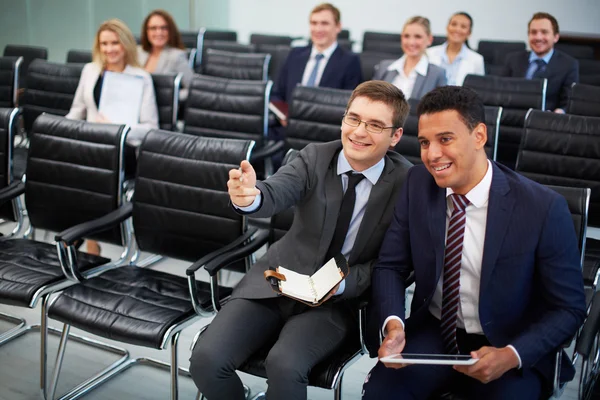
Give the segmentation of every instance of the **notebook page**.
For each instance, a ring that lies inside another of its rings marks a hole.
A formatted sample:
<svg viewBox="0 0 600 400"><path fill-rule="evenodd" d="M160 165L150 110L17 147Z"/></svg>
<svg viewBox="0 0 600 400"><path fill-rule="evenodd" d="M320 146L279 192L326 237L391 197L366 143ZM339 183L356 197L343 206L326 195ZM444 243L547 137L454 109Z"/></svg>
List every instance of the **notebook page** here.
<svg viewBox="0 0 600 400"><path fill-rule="evenodd" d="M297 273L288 269L282 267L278 267L278 272L286 276L286 281L280 281L279 285L281 292L286 294L308 302L314 302L315 298L309 280L309 276Z"/></svg>
<svg viewBox="0 0 600 400"><path fill-rule="evenodd" d="M311 278L313 282L313 286L317 294L317 300L319 300L326 295L342 280L342 276L336 264L335 259L331 259L317 271L313 274Z"/></svg>

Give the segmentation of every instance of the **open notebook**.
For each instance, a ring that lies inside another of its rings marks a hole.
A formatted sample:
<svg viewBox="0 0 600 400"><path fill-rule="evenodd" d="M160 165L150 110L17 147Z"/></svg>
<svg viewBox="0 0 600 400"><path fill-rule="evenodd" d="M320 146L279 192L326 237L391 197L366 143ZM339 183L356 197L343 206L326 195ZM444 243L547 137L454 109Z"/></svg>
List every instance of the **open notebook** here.
<svg viewBox="0 0 600 400"><path fill-rule="evenodd" d="M307 275L301 274L280 266L275 271L271 270L265 271L265 276L275 290L281 294L305 303L312 306L318 305L327 300L332 289L345 278L348 272L347 262L344 256L340 254L330 260L312 275Z"/></svg>

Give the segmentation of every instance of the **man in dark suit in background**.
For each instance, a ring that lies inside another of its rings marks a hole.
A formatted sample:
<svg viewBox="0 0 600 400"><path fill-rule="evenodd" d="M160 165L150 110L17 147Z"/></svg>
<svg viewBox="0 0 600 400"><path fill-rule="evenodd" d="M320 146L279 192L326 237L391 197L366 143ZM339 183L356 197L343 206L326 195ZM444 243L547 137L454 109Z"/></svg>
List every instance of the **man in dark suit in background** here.
<svg viewBox="0 0 600 400"><path fill-rule="evenodd" d="M315 7L310 13L310 31L311 45L304 47L292 48L280 72L273 89L272 96L273 100L291 101L291 94L294 88L299 84L306 86L314 86L352 90L363 81L359 57L355 54L349 52L338 46L337 37L341 29L340 12L336 7L328 3L324 3Z"/></svg>
<svg viewBox="0 0 600 400"><path fill-rule="evenodd" d="M401 364L378 363L367 377L363 399L428 399L432 394L452 388L469 399L538 399L552 383L556 350L578 330L585 317L585 303L578 245L571 216L565 199L555 192L487 159L484 147L487 137L483 103L470 88L448 86L435 89L421 99L418 108L422 165L415 166L409 172L395 208L394 215L372 273L372 303L385 337L379 351L379 358L398 353L468 354L479 360L472 366L414 365L396 369ZM406 279L414 272L415 286L410 317L404 323ZM574 370L565 353L560 377L565 381L573 379Z"/></svg>
<svg viewBox="0 0 600 400"><path fill-rule="evenodd" d="M537 79L544 78L548 79L545 109L564 114L566 108L571 86L579 81L579 65L576 59L554 48L554 44L559 41L559 28L557 20L548 13L539 12L534 14L528 25L528 38L531 51L522 51L509 55L506 60L503 75L510 77L524 77L528 79Z"/></svg>
<svg viewBox="0 0 600 400"><path fill-rule="evenodd" d="M298 156L265 181L258 181L249 161L243 161L239 169L230 170L228 185L231 202L238 211L258 217L268 217L296 205L295 217L287 234L271 246L266 253L246 274L234 290L230 301L224 305L194 348L191 359L190 372L197 386L208 399L240 400L244 398L242 383L234 371L252 354L269 343L274 343L266 359L268 382L267 398L277 400L306 400L309 370L341 345L349 331L356 328L357 298L371 285L371 266L376 260L383 237L392 217L395 198L411 164L397 153L390 151L400 139L409 108L402 92L391 84L380 81L369 81L358 86L353 92L341 124L341 141L307 145ZM279 297L264 278L264 271L279 266L310 276L333 256L342 253L348 261L350 274L329 294L334 296L317 307L311 307L287 297Z"/></svg>

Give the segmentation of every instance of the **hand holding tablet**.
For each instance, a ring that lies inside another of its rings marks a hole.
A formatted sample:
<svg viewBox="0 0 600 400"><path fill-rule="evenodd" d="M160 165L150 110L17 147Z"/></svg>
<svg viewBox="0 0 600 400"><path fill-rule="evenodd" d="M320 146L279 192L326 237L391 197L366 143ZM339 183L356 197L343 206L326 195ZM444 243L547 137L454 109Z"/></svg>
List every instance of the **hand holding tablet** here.
<svg viewBox="0 0 600 400"><path fill-rule="evenodd" d="M384 363L397 364L421 364L444 365L473 365L479 360L474 358L469 355L457 355L435 354L418 354L401 353L380 358L380 361Z"/></svg>

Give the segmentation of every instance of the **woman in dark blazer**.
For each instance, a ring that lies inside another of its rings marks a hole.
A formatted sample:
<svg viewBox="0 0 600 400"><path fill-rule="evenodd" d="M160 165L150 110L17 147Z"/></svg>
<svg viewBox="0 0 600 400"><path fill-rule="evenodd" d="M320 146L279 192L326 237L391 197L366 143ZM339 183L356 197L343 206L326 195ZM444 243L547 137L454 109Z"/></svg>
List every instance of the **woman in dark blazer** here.
<svg viewBox="0 0 600 400"><path fill-rule="evenodd" d="M411 18L405 23L401 36L401 44L404 54L399 60L385 60L379 63L373 79L390 82L402 90L407 98L419 99L428 92L437 87L446 85L446 75L443 69L430 63L426 54L426 50L433 40L431 33L429 20L424 17L416 16Z"/></svg>

